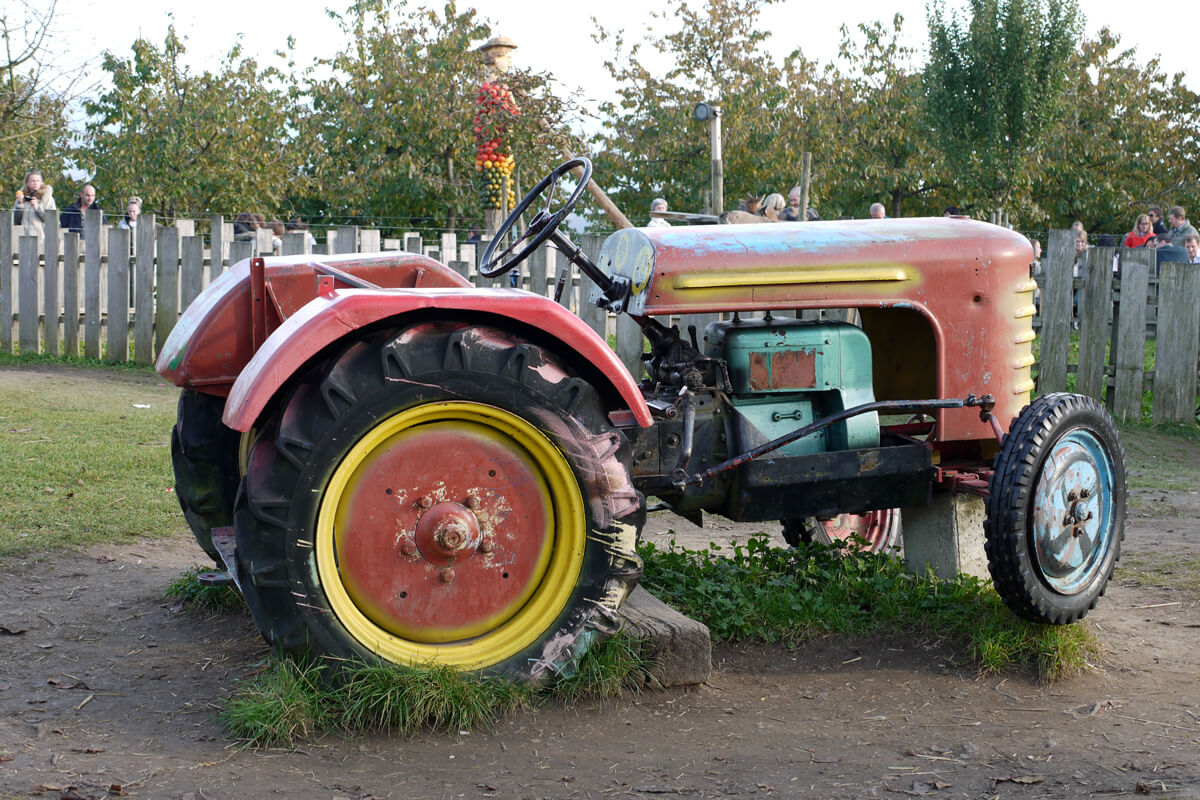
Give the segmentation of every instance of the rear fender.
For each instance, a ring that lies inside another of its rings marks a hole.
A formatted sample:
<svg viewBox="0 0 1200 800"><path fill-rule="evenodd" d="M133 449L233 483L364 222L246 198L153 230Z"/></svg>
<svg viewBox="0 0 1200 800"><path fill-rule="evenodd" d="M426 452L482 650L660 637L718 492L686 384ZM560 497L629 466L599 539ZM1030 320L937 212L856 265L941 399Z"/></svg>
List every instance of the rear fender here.
<svg viewBox="0 0 1200 800"><path fill-rule="evenodd" d="M569 310L546 298L513 289L433 289L411 290L340 289L307 303L270 335L239 375L226 402L223 420L228 427L244 432L250 429L276 392L299 370L324 348L372 324L421 311L436 310L448 313L484 313L494 317L510 319L551 336L598 370L643 428L651 425L650 411L634 379L616 355L596 333Z"/></svg>

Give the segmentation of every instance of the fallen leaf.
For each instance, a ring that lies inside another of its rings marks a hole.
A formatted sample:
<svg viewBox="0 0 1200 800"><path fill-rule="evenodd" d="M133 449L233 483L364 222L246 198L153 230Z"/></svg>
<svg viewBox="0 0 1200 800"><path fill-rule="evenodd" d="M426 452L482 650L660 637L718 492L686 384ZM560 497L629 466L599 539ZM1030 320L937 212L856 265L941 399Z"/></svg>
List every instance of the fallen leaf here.
<svg viewBox="0 0 1200 800"><path fill-rule="evenodd" d="M1002 782L1011 782L1019 784L1024 784L1028 785L1041 783L1046 780L1045 776L1037 775L1016 775L1007 777L993 778L994 784Z"/></svg>
<svg viewBox="0 0 1200 800"><path fill-rule="evenodd" d="M82 682L77 680L69 681L56 678L52 678L47 681L48 684L60 689L80 689L89 690L88 686Z"/></svg>
<svg viewBox="0 0 1200 800"><path fill-rule="evenodd" d="M113 557L103 554L97 557L97 563L111 563L117 560Z"/></svg>
<svg viewBox="0 0 1200 800"><path fill-rule="evenodd" d="M88 754L96 754L105 752L105 747L89 746L84 748L71 748L73 752Z"/></svg>
<svg viewBox="0 0 1200 800"><path fill-rule="evenodd" d="M0 625L0 634L13 635L21 635L25 633L27 629L23 628L9 628L9 627Z"/></svg>

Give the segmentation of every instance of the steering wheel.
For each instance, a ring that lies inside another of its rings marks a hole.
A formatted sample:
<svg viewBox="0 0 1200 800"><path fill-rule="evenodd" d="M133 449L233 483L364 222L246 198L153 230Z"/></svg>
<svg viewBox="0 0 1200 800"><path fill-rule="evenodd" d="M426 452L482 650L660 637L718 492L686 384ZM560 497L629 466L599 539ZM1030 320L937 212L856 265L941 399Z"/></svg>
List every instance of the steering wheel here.
<svg viewBox="0 0 1200 800"><path fill-rule="evenodd" d="M495 277L511 269L524 260L553 234L582 197L592 173L592 164L587 157L578 156L560 165L539 182L518 204L505 220L484 251L478 270L482 276L490 278ZM499 244L512 230L521 214L535 202L543 193L547 194L545 204L531 220L525 232L498 255L494 254ZM583 167L583 173L575 189L559 210L551 211L551 204L560 179L567 173L578 167Z"/></svg>

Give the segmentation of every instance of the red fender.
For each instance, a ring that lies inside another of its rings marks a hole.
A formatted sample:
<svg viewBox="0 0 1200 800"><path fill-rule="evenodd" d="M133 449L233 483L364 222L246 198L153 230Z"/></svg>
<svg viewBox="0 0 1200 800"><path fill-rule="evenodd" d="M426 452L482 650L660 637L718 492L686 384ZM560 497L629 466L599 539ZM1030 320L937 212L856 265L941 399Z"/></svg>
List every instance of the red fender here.
<svg viewBox="0 0 1200 800"><path fill-rule="evenodd" d="M554 337L598 369L622 398L641 427L651 426L651 413L632 375L602 338L570 311L546 298L515 289L390 289L341 289L308 302L271 334L242 371L233 386L225 406L223 421L230 429L248 431L276 392L296 371L326 346L373 323L419 310L436 309L448 312L480 312L517 321Z"/></svg>

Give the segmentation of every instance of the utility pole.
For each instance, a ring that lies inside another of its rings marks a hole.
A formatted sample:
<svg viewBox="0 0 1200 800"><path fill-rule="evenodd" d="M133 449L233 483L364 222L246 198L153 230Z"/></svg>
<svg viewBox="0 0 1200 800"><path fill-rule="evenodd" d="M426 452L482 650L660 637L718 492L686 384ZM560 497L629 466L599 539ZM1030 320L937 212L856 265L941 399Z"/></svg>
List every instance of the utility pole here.
<svg viewBox="0 0 1200 800"><path fill-rule="evenodd" d="M721 136L721 116L719 107L715 104L700 102L694 107L693 116L698 121L708 121L710 125L710 144L712 164L712 214L717 215L723 214L723 166Z"/></svg>

